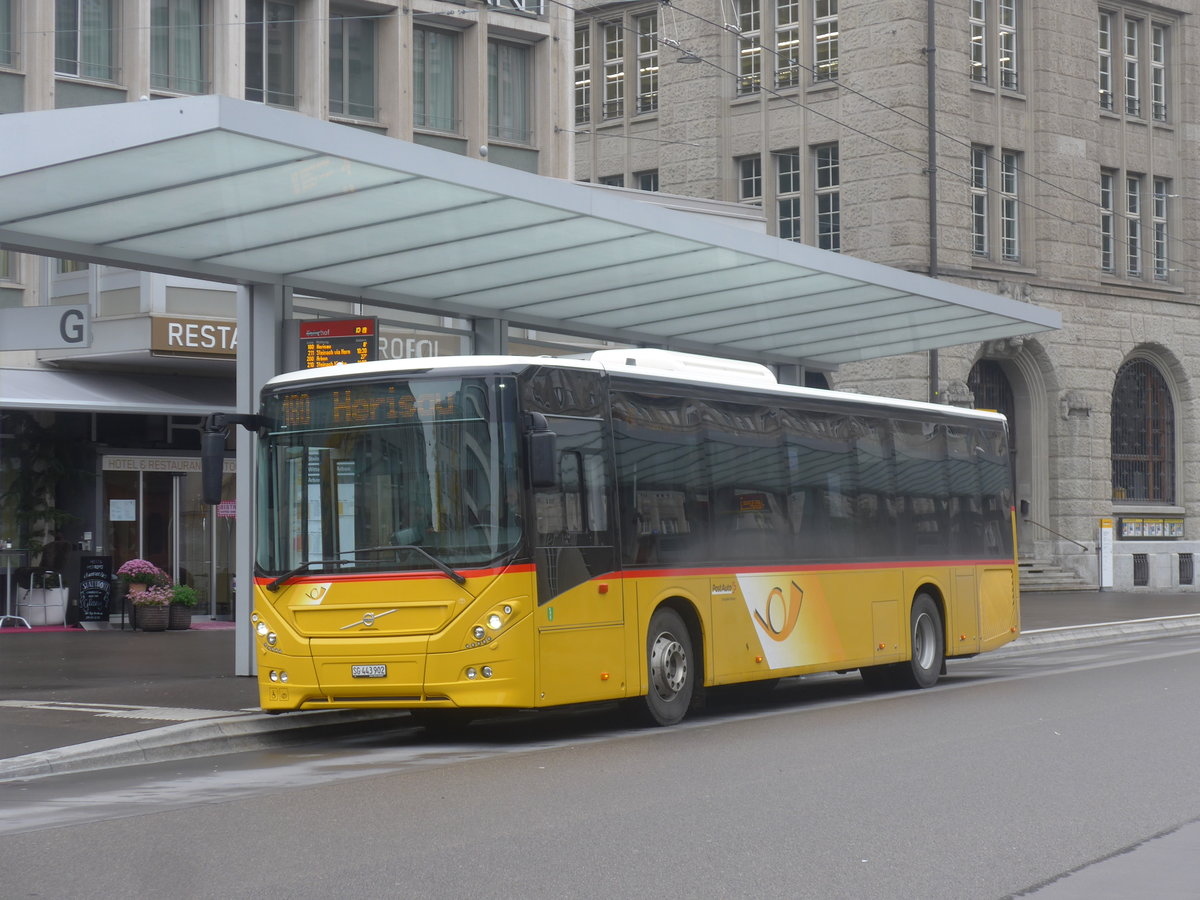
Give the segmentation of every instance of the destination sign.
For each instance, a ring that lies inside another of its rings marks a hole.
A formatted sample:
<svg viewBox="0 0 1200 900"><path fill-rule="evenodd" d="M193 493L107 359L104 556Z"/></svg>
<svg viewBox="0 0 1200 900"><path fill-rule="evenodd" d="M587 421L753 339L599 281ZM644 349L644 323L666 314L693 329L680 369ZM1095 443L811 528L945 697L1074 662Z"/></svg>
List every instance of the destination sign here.
<svg viewBox="0 0 1200 900"><path fill-rule="evenodd" d="M312 389L282 393L266 398L266 415L284 430L317 427L347 427L433 421L456 417L459 410L459 380L449 384L423 385L415 391L406 382L372 383L334 387L327 390Z"/></svg>
<svg viewBox="0 0 1200 900"><path fill-rule="evenodd" d="M323 320L303 321L299 323L300 361L302 368L309 369L351 363L371 361L376 359L376 344L377 321L374 317L348 320Z"/></svg>

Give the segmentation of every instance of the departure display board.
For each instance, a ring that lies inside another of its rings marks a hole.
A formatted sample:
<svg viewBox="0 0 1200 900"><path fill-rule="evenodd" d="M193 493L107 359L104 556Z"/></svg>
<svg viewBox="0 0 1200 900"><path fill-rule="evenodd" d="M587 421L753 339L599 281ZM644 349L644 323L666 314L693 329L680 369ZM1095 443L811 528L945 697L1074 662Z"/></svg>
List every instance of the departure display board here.
<svg viewBox="0 0 1200 900"><path fill-rule="evenodd" d="M309 369L376 360L377 318L360 319L303 321L299 323L300 363L302 368Z"/></svg>

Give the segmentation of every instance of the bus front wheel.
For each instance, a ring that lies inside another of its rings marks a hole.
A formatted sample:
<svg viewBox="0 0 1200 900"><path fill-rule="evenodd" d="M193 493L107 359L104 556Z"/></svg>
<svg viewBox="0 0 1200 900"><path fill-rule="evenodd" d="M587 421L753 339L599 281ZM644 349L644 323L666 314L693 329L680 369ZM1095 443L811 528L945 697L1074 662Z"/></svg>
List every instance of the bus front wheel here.
<svg viewBox="0 0 1200 900"><path fill-rule="evenodd" d="M938 680L942 670L945 650L943 624L938 607L930 595L921 592L914 600L910 620L910 636L911 656L907 664L902 664L898 672L900 682L903 686L920 689L933 686Z"/></svg>
<svg viewBox="0 0 1200 900"><path fill-rule="evenodd" d="M681 616L670 608L661 608L652 615L647 635L648 691L645 700L645 711L651 724L663 726L674 725L684 718L692 702L695 691L696 670L690 633Z"/></svg>

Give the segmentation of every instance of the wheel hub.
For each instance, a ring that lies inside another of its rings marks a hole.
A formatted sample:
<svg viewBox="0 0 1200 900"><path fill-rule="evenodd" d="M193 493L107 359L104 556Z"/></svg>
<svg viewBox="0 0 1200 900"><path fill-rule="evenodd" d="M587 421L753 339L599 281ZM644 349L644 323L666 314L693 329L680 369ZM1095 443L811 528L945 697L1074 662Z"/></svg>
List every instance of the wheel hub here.
<svg viewBox="0 0 1200 900"><path fill-rule="evenodd" d="M656 694L664 700L672 700L683 687L687 678L687 659L682 644L668 631L658 635L652 645L650 656L650 671L652 687Z"/></svg>

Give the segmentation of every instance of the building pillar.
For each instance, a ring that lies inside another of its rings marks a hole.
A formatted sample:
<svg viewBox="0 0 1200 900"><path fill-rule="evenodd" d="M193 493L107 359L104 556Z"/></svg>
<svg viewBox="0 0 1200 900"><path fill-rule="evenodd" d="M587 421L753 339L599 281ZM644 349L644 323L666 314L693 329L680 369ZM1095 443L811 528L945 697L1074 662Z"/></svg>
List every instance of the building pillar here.
<svg viewBox="0 0 1200 900"><path fill-rule="evenodd" d="M258 412L260 391L265 382L282 371L282 345L283 323L290 314L291 289L277 284L253 284L238 291L238 336L236 406L238 413L251 414ZM256 494L254 466L249 463L255 458L257 436L241 426L235 428L237 468L236 476L235 615L235 675L256 675L257 669L253 631L250 620L253 605L254 537L257 530L254 507Z"/></svg>

